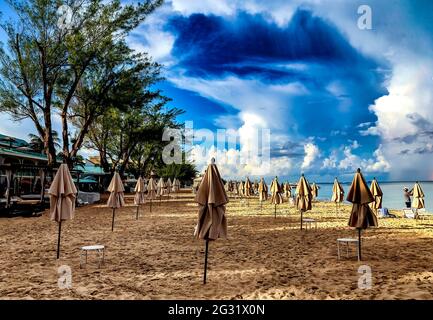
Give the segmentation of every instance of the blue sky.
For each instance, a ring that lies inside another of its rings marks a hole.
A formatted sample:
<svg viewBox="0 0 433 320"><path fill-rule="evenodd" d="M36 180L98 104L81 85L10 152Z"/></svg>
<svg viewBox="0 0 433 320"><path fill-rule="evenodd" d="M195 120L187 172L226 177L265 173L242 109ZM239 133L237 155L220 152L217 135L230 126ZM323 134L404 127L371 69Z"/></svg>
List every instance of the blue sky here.
<svg viewBox="0 0 433 320"><path fill-rule="evenodd" d="M296 179L302 171L312 180L331 181L337 175L346 181L359 166L369 178L375 176L383 180L433 180L433 165L431 159L433 152L433 59L431 54L433 46L433 4L429 1L385 1L301 0L288 1L230 0L210 1L171 0L158 10L141 26L129 36L128 41L136 50L150 53L156 60L164 64L166 80L158 86L172 99L171 105L186 110L180 121L194 121L194 128L215 131L222 128L235 129L241 143L239 150L213 150L196 162L200 170L212 154L226 152L240 155L245 149L242 145L256 129L271 129L271 169L263 175ZM240 167L235 161L221 160L222 171L225 176L234 177L255 174L254 164ZM372 10L372 30L358 29L358 6L368 4ZM9 121L2 121L6 124L0 131L24 138L23 131L34 131L30 123L25 122L19 130Z"/></svg>

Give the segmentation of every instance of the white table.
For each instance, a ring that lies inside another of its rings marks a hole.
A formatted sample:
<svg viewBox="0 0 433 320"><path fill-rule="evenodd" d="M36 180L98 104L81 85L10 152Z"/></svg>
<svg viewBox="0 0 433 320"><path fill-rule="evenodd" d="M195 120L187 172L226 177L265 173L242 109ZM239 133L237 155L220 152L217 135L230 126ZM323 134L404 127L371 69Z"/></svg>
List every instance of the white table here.
<svg viewBox="0 0 433 320"><path fill-rule="evenodd" d="M349 255L349 245L350 243L354 243L356 246L358 262L360 259L359 253L358 239L352 238L340 238L338 239L337 240L338 259L339 261L340 259L340 243L342 244L346 244L346 256L348 259Z"/></svg>
<svg viewBox="0 0 433 320"><path fill-rule="evenodd" d="M311 230L312 228L313 222L316 230L317 228L317 221L313 219L309 218L305 218L302 220L305 225L305 230L308 230L308 226L309 226Z"/></svg>
<svg viewBox="0 0 433 320"><path fill-rule="evenodd" d="M105 252L105 246L101 245L92 245L88 246L85 246L81 247L80 264L80 269L83 265L82 260L83 260L83 256L85 256L85 264L87 264L87 260L88 252L91 251L95 251L97 254L99 258L98 263L98 268L100 268L101 264L104 264Z"/></svg>

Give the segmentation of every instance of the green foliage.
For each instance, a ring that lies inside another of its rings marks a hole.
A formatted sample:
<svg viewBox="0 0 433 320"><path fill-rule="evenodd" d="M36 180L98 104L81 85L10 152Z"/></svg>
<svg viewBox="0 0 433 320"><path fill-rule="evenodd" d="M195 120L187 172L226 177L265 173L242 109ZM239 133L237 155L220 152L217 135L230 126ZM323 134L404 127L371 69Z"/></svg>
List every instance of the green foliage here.
<svg viewBox="0 0 433 320"><path fill-rule="evenodd" d="M162 4L163 0L148 0L139 4L122 3L118 0L8 0L8 4L19 17L14 21L1 21L0 26L6 34L6 46L0 49L0 111L7 112L16 120L31 119L34 123L39 136L44 142L44 147L51 163L55 162L56 156L52 127L52 116L56 111L60 114L62 122L63 155L69 161L76 156L90 125L101 113L101 106L110 99L109 89L114 94L112 87L120 83L123 72L121 64L128 65L122 59L130 54L130 50L123 42L128 33L135 28L153 11ZM56 12L61 5L67 5L73 10L72 23L66 27L58 27L59 17ZM71 129L69 125L71 119L84 116L85 120L82 126ZM76 114L73 108L80 104L84 104L84 113ZM72 130L76 132L75 141L71 147L69 142Z"/></svg>
<svg viewBox="0 0 433 320"><path fill-rule="evenodd" d="M185 163L179 164L172 163L172 164L162 166L162 167L157 170L157 174L165 179L171 179L175 178L179 179L183 183L191 183L194 178L198 172L193 164L189 163Z"/></svg>

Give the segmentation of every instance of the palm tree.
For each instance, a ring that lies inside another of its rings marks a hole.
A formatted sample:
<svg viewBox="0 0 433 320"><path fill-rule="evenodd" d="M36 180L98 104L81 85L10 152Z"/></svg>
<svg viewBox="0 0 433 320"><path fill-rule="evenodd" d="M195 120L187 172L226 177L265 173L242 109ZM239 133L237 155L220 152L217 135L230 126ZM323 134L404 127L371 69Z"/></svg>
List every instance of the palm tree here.
<svg viewBox="0 0 433 320"><path fill-rule="evenodd" d="M39 136L34 134L30 134L28 135L30 139L29 146L34 152L41 153L45 154L44 146L44 142L42 138ZM60 140L57 131L52 130L52 133L54 144L56 148L60 148Z"/></svg>

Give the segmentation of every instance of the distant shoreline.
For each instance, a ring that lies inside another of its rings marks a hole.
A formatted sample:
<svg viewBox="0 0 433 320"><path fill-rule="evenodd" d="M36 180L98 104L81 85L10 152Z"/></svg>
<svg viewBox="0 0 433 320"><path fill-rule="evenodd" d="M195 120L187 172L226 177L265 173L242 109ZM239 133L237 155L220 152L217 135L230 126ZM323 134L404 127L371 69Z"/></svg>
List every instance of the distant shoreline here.
<svg viewBox="0 0 433 320"><path fill-rule="evenodd" d="M411 181L378 181L380 185L381 184L409 184L407 185L413 184L417 181L420 183L433 183L433 181L425 180L427 181L419 180L415 180ZM331 185L335 182L315 182L318 185L323 184L330 185ZM340 181L341 184L351 184L351 182L342 182ZM371 180L367 180L367 182L371 182Z"/></svg>

